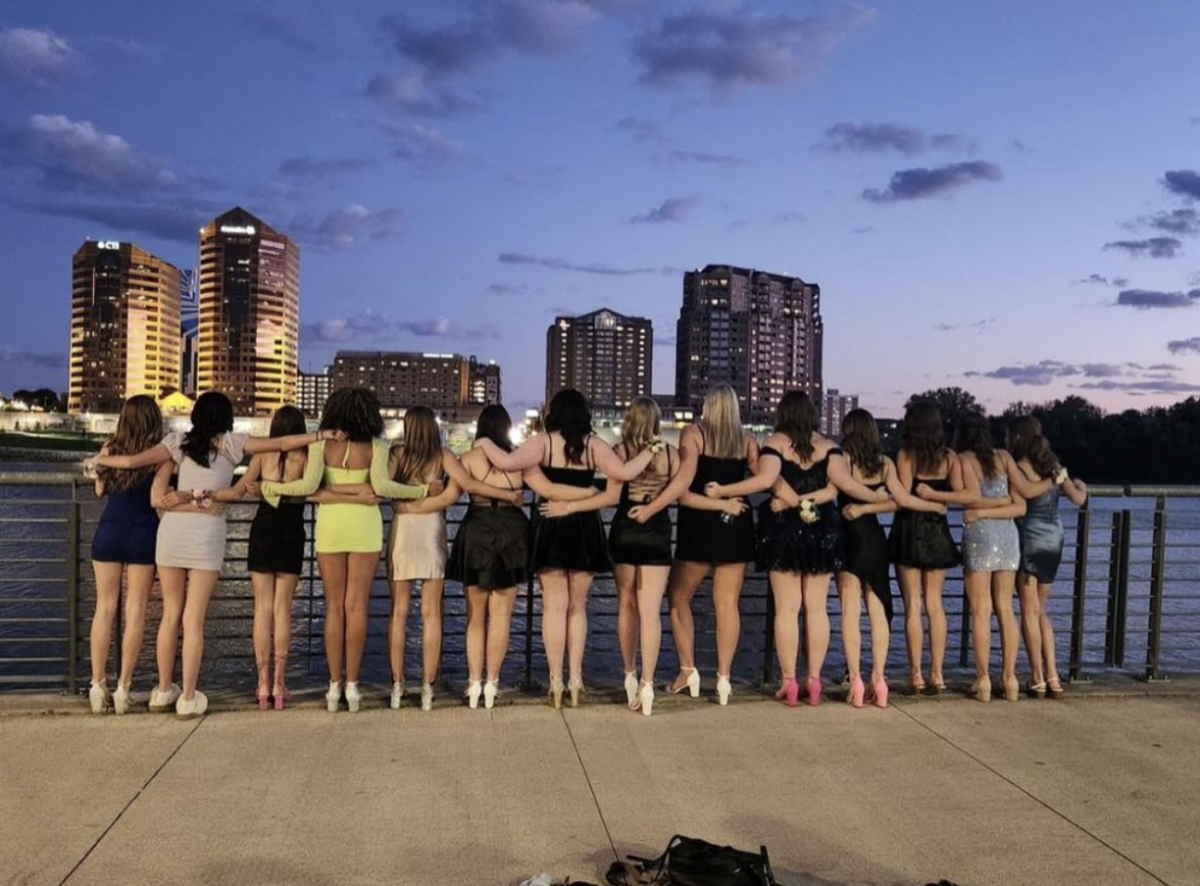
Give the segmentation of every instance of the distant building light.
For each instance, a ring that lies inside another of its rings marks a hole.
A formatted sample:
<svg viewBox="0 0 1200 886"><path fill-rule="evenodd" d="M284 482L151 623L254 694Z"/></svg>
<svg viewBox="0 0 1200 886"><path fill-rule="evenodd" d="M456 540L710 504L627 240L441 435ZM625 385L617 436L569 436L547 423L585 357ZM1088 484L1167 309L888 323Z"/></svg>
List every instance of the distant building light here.
<svg viewBox="0 0 1200 886"><path fill-rule="evenodd" d="M231 225L223 225L219 228L221 233L231 234L254 235L257 229L252 225L239 226Z"/></svg>
<svg viewBox="0 0 1200 886"><path fill-rule="evenodd" d="M99 249L108 250L119 250L122 244L118 241L99 241L97 245Z"/></svg>

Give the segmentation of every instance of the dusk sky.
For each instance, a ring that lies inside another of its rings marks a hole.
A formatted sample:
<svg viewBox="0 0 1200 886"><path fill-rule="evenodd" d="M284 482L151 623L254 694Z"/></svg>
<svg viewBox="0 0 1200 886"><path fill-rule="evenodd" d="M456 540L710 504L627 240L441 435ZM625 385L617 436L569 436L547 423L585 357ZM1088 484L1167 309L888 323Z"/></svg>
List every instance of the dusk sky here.
<svg viewBox="0 0 1200 886"><path fill-rule="evenodd" d="M824 381L887 417L914 391L951 384L966 387L992 410L1079 393L1109 409L1167 404L1200 391L1200 5L1193 0L1020 2L684 2L680 0L478 0L322 2L89 3L6 0L0 13L0 299L0 389L67 385L71 255L86 238L129 240L182 267L196 266L200 226L238 204L301 243L301 368L315 372L341 348L454 351L499 361L509 407L539 402L544 384L545 331L555 314L611 309L651 318L655 328L654 391L673 391L675 330L685 269L723 262L796 275L821 286L825 329Z"/></svg>

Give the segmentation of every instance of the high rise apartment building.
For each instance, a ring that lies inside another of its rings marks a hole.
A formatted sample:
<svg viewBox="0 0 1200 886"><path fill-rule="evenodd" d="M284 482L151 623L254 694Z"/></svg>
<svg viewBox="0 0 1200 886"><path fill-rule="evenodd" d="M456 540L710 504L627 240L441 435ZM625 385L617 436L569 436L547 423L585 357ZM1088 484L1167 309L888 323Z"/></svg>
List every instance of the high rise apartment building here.
<svg viewBox="0 0 1200 886"><path fill-rule="evenodd" d="M319 418L324 408L325 403L333 389L332 367L326 365L320 373L307 373L302 371L298 373L297 384L297 394L295 404L309 418Z"/></svg>
<svg viewBox="0 0 1200 886"><path fill-rule="evenodd" d="M70 363L68 409L73 412L119 412L125 398L145 393L157 399L180 385L180 349L181 271L131 243L112 241L86 241L76 252L73 259Z"/></svg>
<svg viewBox="0 0 1200 886"><path fill-rule="evenodd" d="M712 265L684 274L682 307L677 325L676 380L676 404L699 410L710 386L729 383L737 393L744 421L753 424L772 424L776 407L785 390L800 389L819 402L822 386L822 328L819 287L795 277L724 265Z"/></svg>
<svg viewBox="0 0 1200 886"><path fill-rule="evenodd" d="M385 409L396 410L421 405L446 413L456 414L464 407L499 402L500 382L500 367L495 364L481 364L458 354L362 351L338 351L332 367L332 390L349 386L369 388L374 391ZM493 401L487 401L489 384L497 399ZM478 391L485 399L475 399Z"/></svg>
<svg viewBox="0 0 1200 886"><path fill-rule="evenodd" d="M182 365L180 390L191 399L197 396L198 371L199 299L199 276L195 268L181 271L182 290L181 307L181 355Z"/></svg>
<svg viewBox="0 0 1200 886"><path fill-rule="evenodd" d="M627 316L605 309L574 317L558 316L547 331L546 402L558 391L565 388L575 388L587 397L594 410L623 410L637 396L650 396L652 376L653 336L651 320Z"/></svg>
<svg viewBox="0 0 1200 886"><path fill-rule="evenodd" d="M820 420L822 433L838 439L842 433L842 425L847 413L858 408L859 399L857 395L841 395L838 389L830 389L826 391L823 399Z"/></svg>
<svg viewBox="0 0 1200 886"><path fill-rule="evenodd" d="M198 359L197 391L218 390L229 396L238 415L270 415L278 406L295 403L298 368L299 300L299 250L296 244L242 208L235 208L214 220L201 231L200 252Z"/></svg>

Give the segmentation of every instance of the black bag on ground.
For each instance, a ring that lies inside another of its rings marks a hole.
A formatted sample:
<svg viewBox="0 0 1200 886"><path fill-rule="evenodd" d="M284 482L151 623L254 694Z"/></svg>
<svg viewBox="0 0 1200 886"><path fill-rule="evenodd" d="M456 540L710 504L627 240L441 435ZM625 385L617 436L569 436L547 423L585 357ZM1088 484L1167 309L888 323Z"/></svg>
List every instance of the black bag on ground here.
<svg viewBox="0 0 1200 886"><path fill-rule="evenodd" d="M629 856L633 864L618 862L611 866L606 878L611 886L777 886L772 873L766 848L761 846L758 854L713 844L703 840L677 835L672 838L663 854L654 860Z"/></svg>

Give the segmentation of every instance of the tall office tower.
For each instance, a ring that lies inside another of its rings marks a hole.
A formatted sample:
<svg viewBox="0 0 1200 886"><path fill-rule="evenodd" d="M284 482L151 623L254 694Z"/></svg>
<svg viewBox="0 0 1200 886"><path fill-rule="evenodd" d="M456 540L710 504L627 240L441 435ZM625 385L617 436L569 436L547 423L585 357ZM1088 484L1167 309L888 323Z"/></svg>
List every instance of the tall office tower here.
<svg viewBox="0 0 1200 886"><path fill-rule="evenodd" d="M469 374L469 380L468 403L474 405L490 405L502 403L501 394L501 374L500 367L494 361L482 362L472 355L468 360Z"/></svg>
<svg viewBox="0 0 1200 886"><path fill-rule="evenodd" d="M125 398L146 393L156 399L178 386L180 375L180 313L181 275L179 269L130 243L113 241L87 241L78 249L73 258L70 368L68 407L70 412L119 412Z"/></svg>
<svg viewBox="0 0 1200 886"><path fill-rule="evenodd" d="M594 411L623 410L636 397L651 394L653 337L651 320L626 316L604 309L575 317L558 316L547 331L546 374L546 403L562 388L575 388L587 397Z"/></svg>
<svg viewBox="0 0 1200 886"><path fill-rule="evenodd" d="M197 390L199 319L199 275L195 269L186 269L181 272L181 341L182 369L179 389L188 397L195 398Z"/></svg>
<svg viewBox="0 0 1200 886"><path fill-rule="evenodd" d="M200 258L198 362L198 393L214 390L227 394L239 415L270 415L278 406L295 403L298 368L299 286L299 250L296 244L243 209L237 207L214 220L200 232Z"/></svg>
<svg viewBox="0 0 1200 886"><path fill-rule="evenodd" d="M326 365L320 373L306 373L302 371L298 373L296 405L307 417L315 419L320 417L326 401L333 389L332 367Z"/></svg>
<svg viewBox="0 0 1200 886"><path fill-rule="evenodd" d="M345 387L363 387L373 390L385 409L397 409L421 405L436 409L454 409L468 403L469 381L469 362L464 356L455 354L427 354L403 352L339 351L334 358L332 388L336 390Z"/></svg>
<svg viewBox="0 0 1200 886"><path fill-rule="evenodd" d="M709 265L700 270L683 274L683 301L677 326L676 405L699 409L710 386L728 382L738 394L744 422L755 424L772 424L779 399L786 390L797 389L808 393L818 404L822 387L822 327L819 286L788 276L723 265Z"/></svg>
<svg viewBox="0 0 1200 886"><path fill-rule="evenodd" d="M841 436L843 422L847 413L858 408L859 395L840 395L839 389L830 389L825 392L821 412L821 432L827 435L836 438Z"/></svg>

